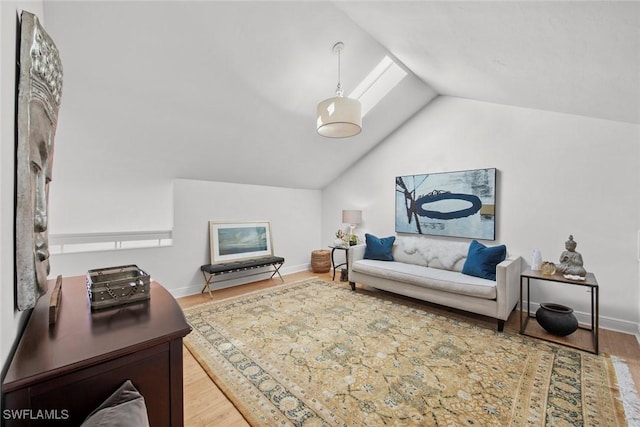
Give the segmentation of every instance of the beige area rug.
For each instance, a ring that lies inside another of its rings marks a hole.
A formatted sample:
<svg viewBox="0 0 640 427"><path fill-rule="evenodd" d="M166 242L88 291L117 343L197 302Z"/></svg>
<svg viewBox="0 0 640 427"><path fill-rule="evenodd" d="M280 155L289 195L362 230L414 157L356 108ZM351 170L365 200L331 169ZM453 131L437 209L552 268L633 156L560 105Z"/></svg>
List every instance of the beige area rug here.
<svg viewBox="0 0 640 427"><path fill-rule="evenodd" d="M257 426L388 426L392 425L485 426L529 425L578 426L627 426L612 361L609 357L593 355L514 334L504 333L426 311L417 306L392 301L334 285L318 279L311 279L216 302L205 303L183 311L194 331L185 338L185 344L206 371L251 424Z"/></svg>

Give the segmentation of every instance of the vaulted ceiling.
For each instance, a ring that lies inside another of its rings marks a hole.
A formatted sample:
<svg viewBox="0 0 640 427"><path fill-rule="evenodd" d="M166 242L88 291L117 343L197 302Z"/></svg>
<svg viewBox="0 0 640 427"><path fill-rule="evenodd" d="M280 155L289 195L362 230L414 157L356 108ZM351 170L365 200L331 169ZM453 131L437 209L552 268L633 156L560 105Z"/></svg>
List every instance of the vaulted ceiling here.
<svg viewBox="0 0 640 427"><path fill-rule="evenodd" d="M640 2L557 2L355 1L244 2L198 1L149 2L45 1L45 26L60 48L65 70L64 94L57 139L56 162L86 166L66 173L67 179L160 179L185 178L305 188L323 188L439 94L639 124L640 120ZM363 133L353 138L334 140L318 136L315 130L315 109L318 102L333 95L337 81L337 59L330 48L339 40L347 45L342 55L342 81L347 93L387 54L409 71L409 75L363 119Z"/></svg>
<svg viewBox="0 0 640 427"><path fill-rule="evenodd" d="M397 57L419 77L441 94L511 105L634 123L640 123L640 2L601 2L565 1L429 2L416 1L403 3L381 2L364 5L360 3L337 3L338 7Z"/></svg>

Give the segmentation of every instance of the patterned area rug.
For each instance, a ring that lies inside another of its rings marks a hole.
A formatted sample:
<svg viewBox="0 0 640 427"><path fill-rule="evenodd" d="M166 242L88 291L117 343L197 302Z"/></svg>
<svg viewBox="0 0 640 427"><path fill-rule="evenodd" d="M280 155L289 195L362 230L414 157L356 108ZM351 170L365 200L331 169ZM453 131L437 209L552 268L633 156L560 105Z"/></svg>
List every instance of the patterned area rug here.
<svg viewBox="0 0 640 427"><path fill-rule="evenodd" d="M620 426L626 423L611 359L513 334L504 333L426 311L417 306L392 301L334 285L316 278L216 302L210 302L183 310L194 331L185 338L185 345L251 425L259 426L388 426L392 425L501 426L511 425L598 426Z"/></svg>

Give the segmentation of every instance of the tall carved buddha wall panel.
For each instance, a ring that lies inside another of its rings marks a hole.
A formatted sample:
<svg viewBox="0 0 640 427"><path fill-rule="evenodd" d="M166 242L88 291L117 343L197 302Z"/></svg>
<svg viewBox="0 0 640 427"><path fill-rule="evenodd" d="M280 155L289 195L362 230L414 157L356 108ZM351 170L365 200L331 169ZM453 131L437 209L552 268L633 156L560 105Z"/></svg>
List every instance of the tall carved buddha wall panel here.
<svg viewBox="0 0 640 427"><path fill-rule="evenodd" d="M48 205L49 185L52 179L54 140L57 125L62 89L62 65L57 47L40 24L36 16L28 12L22 12L21 26L19 64L17 128L18 138L16 152L16 221L15 250L17 287L16 291L17 309L22 310L33 308L37 300L47 289L47 277L50 272L48 238Z"/></svg>

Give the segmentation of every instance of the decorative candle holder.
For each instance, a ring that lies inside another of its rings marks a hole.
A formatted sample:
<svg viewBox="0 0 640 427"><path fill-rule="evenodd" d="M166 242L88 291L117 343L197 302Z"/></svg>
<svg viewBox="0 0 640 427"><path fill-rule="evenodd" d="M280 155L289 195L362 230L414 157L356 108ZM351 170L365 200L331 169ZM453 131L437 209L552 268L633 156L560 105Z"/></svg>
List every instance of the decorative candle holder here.
<svg viewBox="0 0 640 427"><path fill-rule="evenodd" d="M556 267L554 263L549 261L544 261L541 266L541 270L542 274L547 275L554 275L556 272Z"/></svg>

